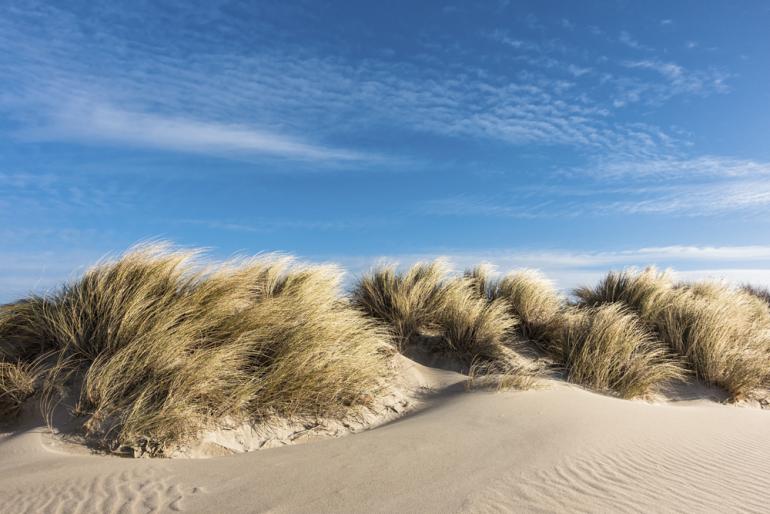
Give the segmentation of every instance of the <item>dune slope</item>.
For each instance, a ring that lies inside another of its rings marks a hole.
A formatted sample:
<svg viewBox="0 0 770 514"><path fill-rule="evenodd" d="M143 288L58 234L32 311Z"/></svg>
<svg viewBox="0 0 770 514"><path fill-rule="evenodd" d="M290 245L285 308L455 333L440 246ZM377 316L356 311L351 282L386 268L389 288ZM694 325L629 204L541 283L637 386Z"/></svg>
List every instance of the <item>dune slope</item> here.
<svg viewBox="0 0 770 514"><path fill-rule="evenodd" d="M723 405L705 400L660 404L615 399L561 384L539 390L501 393L464 391L460 375L415 365L411 371L426 385L438 390L416 411L384 426L347 437L209 459L127 459L75 453L59 446L42 427L0 436L0 511L5 512L320 512L373 512L630 511L764 511L770 499L770 411Z"/></svg>

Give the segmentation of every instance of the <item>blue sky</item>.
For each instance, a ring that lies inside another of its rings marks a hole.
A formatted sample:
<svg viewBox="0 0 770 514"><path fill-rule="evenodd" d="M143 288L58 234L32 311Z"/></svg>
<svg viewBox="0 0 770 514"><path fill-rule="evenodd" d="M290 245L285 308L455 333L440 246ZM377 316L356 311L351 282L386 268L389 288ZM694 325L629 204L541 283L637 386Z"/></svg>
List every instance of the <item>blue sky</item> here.
<svg viewBox="0 0 770 514"><path fill-rule="evenodd" d="M676 268L686 277L717 276L770 284L770 65L770 7L766 2L654 1L326 2L210 2L5 2L0 9L0 279L0 301L52 286L108 252L118 252L138 241L160 237L185 246L208 246L217 258L268 251L290 252L310 261L338 261L355 275L382 257L405 264L443 254L458 268L483 260L505 269L525 266L542 268L564 288L595 278L602 269L651 264Z"/></svg>

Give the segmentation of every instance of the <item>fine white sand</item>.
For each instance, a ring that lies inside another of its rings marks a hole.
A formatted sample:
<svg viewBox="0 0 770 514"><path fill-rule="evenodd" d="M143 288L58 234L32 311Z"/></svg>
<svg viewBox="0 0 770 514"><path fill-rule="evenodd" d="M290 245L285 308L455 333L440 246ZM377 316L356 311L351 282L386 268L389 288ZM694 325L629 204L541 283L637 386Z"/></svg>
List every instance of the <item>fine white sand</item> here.
<svg viewBox="0 0 770 514"><path fill-rule="evenodd" d="M415 365L408 373L434 391L413 412L382 426L345 437L206 459L129 459L90 454L62 444L40 427L0 435L0 511L9 513L72 512L342 512L454 512L559 511L582 512L662 511L683 512L767 511L770 499L770 410L724 405L705 399L663 403L619 400L555 382L539 390L520 392L466 392L460 375Z"/></svg>

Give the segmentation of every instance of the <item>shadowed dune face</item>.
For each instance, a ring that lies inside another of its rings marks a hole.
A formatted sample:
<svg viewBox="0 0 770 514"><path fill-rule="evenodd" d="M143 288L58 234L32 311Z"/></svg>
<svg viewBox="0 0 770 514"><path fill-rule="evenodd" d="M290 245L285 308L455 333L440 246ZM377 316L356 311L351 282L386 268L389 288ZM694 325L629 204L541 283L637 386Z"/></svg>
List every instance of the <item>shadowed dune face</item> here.
<svg viewBox="0 0 770 514"><path fill-rule="evenodd" d="M223 417L250 420L271 417L320 416L342 418L369 404L388 385L390 345L388 333L350 306L339 292L340 272L336 268L297 266L285 258L271 256L226 264L210 269L196 264L197 252L173 251L164 245L137 247L116 261L98 264L77 281L48 296L32 298L2 307L0 318L0 346L3 360L0 378L8 402L17 403L36 390L47 409L62 400L72 404L87 436L110 450L126 445L154 453L191 438Z"/></svg>

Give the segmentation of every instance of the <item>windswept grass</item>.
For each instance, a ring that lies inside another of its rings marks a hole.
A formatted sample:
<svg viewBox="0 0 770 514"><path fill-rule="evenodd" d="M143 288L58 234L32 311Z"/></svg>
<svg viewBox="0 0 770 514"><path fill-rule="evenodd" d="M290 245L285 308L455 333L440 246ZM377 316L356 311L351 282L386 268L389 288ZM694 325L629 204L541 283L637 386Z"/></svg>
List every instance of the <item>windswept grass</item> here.
<svg viewBox="0 0 770 514"><path fill-rule="evenodd" d="M597 306L610 303L621 302L637 313L645 320L653 318L667 302L667 294L673 287L673 281L668 273L659 271L653 267L649 267L640 272L629 270L619 272L611 271L594 288L582 287L575 289L573 293L581 305L592 306Z"/></svg>
<svg viewBox="0 0 770 514"><path fill-rule="evenodd" d="M770 324L767 319L767 312L759 309L755 299L746 294L726 288L710 289L706 295L703 288L692 290L684 288L670 293L667 305L654 320L656 328L662 340L668 343L672 349L686 358L696 376L706 382L721 386L735 398L742 398L770 384Z"/></svg>
<svg viewBox="0 0 770 514"><path fill-rule="evenodd" d="M523 339L541 344L549 338L560 313L564 307L562 299L554 288L552 283L536 270L525 270L506 275L492 286L489 292L491 298L507 302L511 309L511 313L520 320L519 330Z"/></svg>
<svg viewBox="0 0 770 514"><path fill-rule="evenodd" d="M460 362L466 372L475 364L479 370L490 369L489 364L493 362L499 364L495 369L499 371L507 367L513 357L512 352L505 346L512 341L517 320L510 314L508 305L501 301L490 301L479 292L478 284L467 277L452 277L439 261L429 264L419 263L404 273L397 273L393 267L378 268L359 280L352 293L353 303L369 315L383 321L398 339L400 350L409 353L412 349L426 350L452 358Z"/></svg>
<svg viewBox="0 0 770 514"><path fill-rule="evenodd" d="M653 338L636 315L627 311L619 302L592 308L573 308L563 314L560 329L549 342L548 349L555 359L563 365L568 380L601 391L613 391L623 398L630 398L648 395L665 383L683 377L683 369L669 357L664 345Z"/></svg>
<svg viewBox="0 0 770 514"><path fill-rule="evenodd" d="M448 351L457 356L466 364L470 365L477 360L485 362L503 362L509 357L506 346L514 332L517 322L516 318L511 315L507 303L497 300L489 301L478 295L472 284L463 278L456 278L445 284L446 292L442 308L438 311L437 324Z"/></svg>
<svg viewBox="0 0 770 514"><path fill-rule="evenodd" d="M667 355L664 345L657 343L636 315L626 311L620 304L593 308L568 308L551 283L536 270L527 270L511 273L497 280L492 279L488 268L478 267L466 272L466 277L474 284L478 294L484 294L490 301L501 302L508 307L509 313L519 320L518 330L521 338L549 356L564 370L568 380L599 391L615 393L625 398L647 395L667 382L682 377L683 369ZM603 283L596 297L611 298L614 302L619 289L615 283ZM613 277L612 282L628 282L627 277Z"/></svg>
<svg viewBox="0 0 770 514"><path fill-rule="evenodd" d="M684 357L690 370L702 381L723 387L735 398L741 398L770 385L770 313L767 304L748 292L733 289L721 283L706 282L674 284L669 277L652 269L638 273L629 272L611 273L594 289L580 288L574 292L581 304L593 306L619 301L638 314L655 336L677 354Z"/></svg>
<svg viewBox="0 0 770 514"><path fill-rule="evenodd" d="M374 404L388 389L394 346L406 353L415 350L451 360L469 375L469 384L531 385L532 374L513 349L525 342L548 354L564 369L569 380L600 391L613 391L623 397L645 396L666 382L683 376L682 362L700 380L722 386L738 399L770 385L770 309L761 291L746 288L738 290L716 283L675 284L670 277L651 268L640 272L611 273L594 288L576 289L577 304L570 308L544 277L530 270L492 279L489 269L480 266L460 276L451 275L441 262L419 264L401 274L391 267L377 268L359 280L349 298L340 293L340 272L336 267L296 265L287 257L273 256L228 262L215 267L201 265L199 252L177 250L158 244L138 246L118 259L99 263L78 279L45 296L34 296L0 307L0 419L16 417L27 399L35 395L49 414L60 403L74 411L87 438L104 449L117 450L125 446L155 455L196 438L204 429L217 428L223 420L258 421L277 416L288 418L347 418Z"/></svg>
<svg viewBox="0 0 770 514"><path fill-rule="evenodd" d="M448 271L446 265L439 260L432 263L419 263L410 268L406 273L398 273L393 266L381 267L360 278L352 293L353 303L365 313L386 323L398 341L400 347L410 343L420 334L438 329L439 313L445 304L448 294L445 282Z"/></svg>
<svg viewBox="0 0 770 514"><path fill-rule="evenodd" d="M754 286L747 284L741 286L741 290L763 301L766 305L770 306L770 289L764 287Z"/></svg>
<svg viewBox="0 0 770 514"><path fill-rule="evenodd" d="M25 401L35 393L36 377L34 366L30 364L4 362L0 362L0 421L13 419L17 416Z"/></svg>
<svg viewBox="0 0 770 514"><path fill-rule="evenodd" d="M139 246L116 261L102 263L56 293L4 306L0 314L0 352L6 368L16 360L25 365L47 352L50 356L43 367L40 394L49 406L63 399L73 402L87 436L110 450L124 445L155 453L196 437L201 430L215 426L224 417L254 421L272 416L299 417L344 417L372 403L390 372L387 357L391 353L388 334L347 302L339 293L340 272L335 268L292 265L286 258L270 257L227 263L215 269L198 266L195 251L175 251L164 245Z"/></svg>

